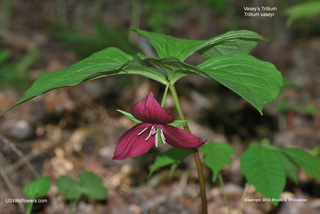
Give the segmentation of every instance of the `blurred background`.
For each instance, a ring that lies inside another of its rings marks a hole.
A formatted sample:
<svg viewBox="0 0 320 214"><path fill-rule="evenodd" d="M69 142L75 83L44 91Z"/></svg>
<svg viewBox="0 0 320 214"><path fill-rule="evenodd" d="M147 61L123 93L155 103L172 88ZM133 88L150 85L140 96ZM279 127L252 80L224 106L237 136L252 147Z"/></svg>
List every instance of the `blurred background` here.
<svg viewBox="0 0 320 214"><path fill-rule="evenodd" d="M245 180L240 171L239 157L250 143L268 139L272 144L282 147L300 147L318 156L320 152L320 19L312 7L290 12L291 7L310 1L296 0L248 0L244 1L194 0L44 0L1 0L0 7L0 112L4 111L20 99L36 78L43 73L61 70L98 51L107 47L115 46L132 55L142 52L149 56L157 56L148 41L129 29L133 27L188 39L206 40L229 31L245 29L255 31L270 41L260 41L252 53L255 57L273 63L284 76L284 86L275 102L264 107L264 117L242 98L218 83L201 77L187 76L180 80L176 85L183 109L189 121L192 133L210 141L230 143L237 154L230 165L222 171L231 207L234 213L282 213L289 214L294 213L315 214L320 212L320 182L303 171L299 171L299 185L288 180L284 194L297 198L308 198L308 203L281 203L277 208L268 203L245 203L240 206L240 202ZM20 213L24 204L5 204L5 198L25 198L22 187L39 176L50 176L53 183L63 174L76 177L84 171L93 171L102 178L109 191L108 200L99 202L86 198L81 200L76 213L200 213L200 199L195 166L191 156L179 166L172 179L168 178L169 168L160 169L148 180L147 176L156 156L170 147L163 145L141 156L120 162L111 160L118 139L123 132L135 124L115 110L120 109L129 112L134 104L144 98L152 90L159 101L165 88L157 82L138 76L114 76L83 83L77 86L55 90L23 104L0 117L0 163L1 167L0 192L0 213ZM227 213L226 208L218 182L212 182L212 172L205 167L209 213ZM58 192L53 184L47 196L49 203L34 208L36 213L69 213L70 204ZM274 17L244 17L244 7L264 6L275 7ZM164 107L178 119L172 98L169 94ZM186 60L195 66L204 60L196 55ZM261 196L251 186L246 196L256 198Z"/></svg>

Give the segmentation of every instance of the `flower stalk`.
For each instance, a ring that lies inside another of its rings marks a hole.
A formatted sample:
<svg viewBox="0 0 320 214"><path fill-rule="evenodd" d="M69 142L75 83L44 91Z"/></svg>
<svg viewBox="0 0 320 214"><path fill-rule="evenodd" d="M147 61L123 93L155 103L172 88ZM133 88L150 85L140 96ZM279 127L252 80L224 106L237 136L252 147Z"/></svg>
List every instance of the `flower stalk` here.
<svg viewBox="0 0 320 214"><path fill-rule="evenodd" d="M208 212L207 205L207 201L205 185L204 177L203 172L202 165L197 147L196 149L193 149L193 153L197 169L198 176L200 187L201 198L202 204L202 214L207 214ZM170 84L169 86L171 94L174 100L175 105L179 116L181 120L185 120L185 117L181 107L177 93L175 88L173 84ZM187 123L184 123L183 126L185 131L191 133L190 129Z"/></svg>
<svg viewBox="0 0 320 214"><path fill-rule="evenodd" d="M164 105L167 94L169 87L169 85L171 84L167 83L163 96L161 104L161 107L164 107Z"/></svg>

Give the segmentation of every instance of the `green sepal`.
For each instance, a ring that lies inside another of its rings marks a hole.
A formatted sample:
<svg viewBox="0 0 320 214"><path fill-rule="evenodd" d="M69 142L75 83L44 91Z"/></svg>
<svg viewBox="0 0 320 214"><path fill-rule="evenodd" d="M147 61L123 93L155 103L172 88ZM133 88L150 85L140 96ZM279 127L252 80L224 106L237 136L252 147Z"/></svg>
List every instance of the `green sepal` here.
<svg viewBox="0 0 320 214"><path fill-rule="evenodd" d="M121 110L117 109L117 111L121 113L130 119L137 123L141 123L144 121L139 120L132 115L131 113ZM175 120L172 122L167 124L167 125L171 125L172 126L177 127L184 124L188 122L187 120Z"/></svg>
<svg viewBox="0 0 320 214"><path fill-rule="evenodd" d="M117 109L117 111L121 113L125 116L137 123L142 123L142 121L137 119L137 118L134 117L131 113L121 110Z"/></svg>

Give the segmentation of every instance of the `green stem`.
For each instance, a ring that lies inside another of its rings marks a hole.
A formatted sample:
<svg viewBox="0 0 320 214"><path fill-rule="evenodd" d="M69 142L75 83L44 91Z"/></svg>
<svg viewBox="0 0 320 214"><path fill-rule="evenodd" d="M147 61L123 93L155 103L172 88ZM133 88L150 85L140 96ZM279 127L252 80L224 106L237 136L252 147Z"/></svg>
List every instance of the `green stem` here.
<svg viewBox="0 0 320 214"><path fill-rule="evenodd" d="M228 199L226 193L224 184L223 179L220 173L218 175L219 182L224 196L224 198L225 202L228 209L228 214L231 214L231 210Z"/></svg>
<svg viewBox="0 0 320 214"><path fill-rule="evenodd" d="M169 82L166 86L162 100L161 105L161 107L164 107L164 103L166 98L169 87Z"/></svg>
<svg viewBox="0 0 320 214"><path fill-rule="evenodd" d="M174 86L174 85L169 83L169 85L170 91L173 97L175 105L176 105L176 108L179 116L181 120L186 120L181 106L179 100L176 90ZM183 125L184 129L190 133L190 130L187 123L184 123Z"/></svg>
<svg viewBox="0 0 320 214"><path fill-rule="evenodd" d="M199 154L198 149L193 149L193 153L197 169L199 182L200 186L200 190L202 203L202 214L206 214L208 213L207 202L206 193L205 184L202 166ZM176 108L178 113L181 120L185 120L185 117L180 104L177 93L173 84L169 84L170 91L173 97ZM188 132L191 133L189 127L187 123L184 123L183 125L184 129Z"/></svg>
<svg viewBox="0 0 320 214"><path fill-rule="evenodd" d="M239 208L241 211L243 204L244 200L247 192L248 191L249 183L246 183L244 189L241 199Z"/></svg>
<svg viewBox="0 0 320 214"><path fill-rule="evenodd" d="M80 198L81 197L77 198L76 199L72 201L70 212L70 214L74 214L76 210L77 205Z"/></svg>
<svg viewBox="0 0 320 214"><path fill-rule="evenodd" d="M31 213L33 206L33 202L31 202L27 204L27 214L31 214Z"/></svg>

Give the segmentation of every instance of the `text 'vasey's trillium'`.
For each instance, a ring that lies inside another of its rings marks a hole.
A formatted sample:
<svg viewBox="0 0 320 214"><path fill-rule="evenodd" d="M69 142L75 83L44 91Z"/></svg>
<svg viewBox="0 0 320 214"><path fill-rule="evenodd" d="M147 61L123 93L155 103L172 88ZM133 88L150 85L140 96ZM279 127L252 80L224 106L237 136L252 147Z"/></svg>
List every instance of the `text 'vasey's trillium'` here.
<svg viewBox="0 0 320 214"><path fill-rule="evenodd" d="M193 149L199 147L207 141L203 141L190 133L167 124L173 122L174 120L173 116L166 112L155 99L152 91L148 96L134 106L132 110L132 115L136 118L142 121L142 122L125 132L118 141L117 144L113 159L118 160L122 160L126 158L140 155L145 153L151 149L154 144L158 147L158 135L159 133L163 143L167 143L172 146L184 149Z"/></svg>

